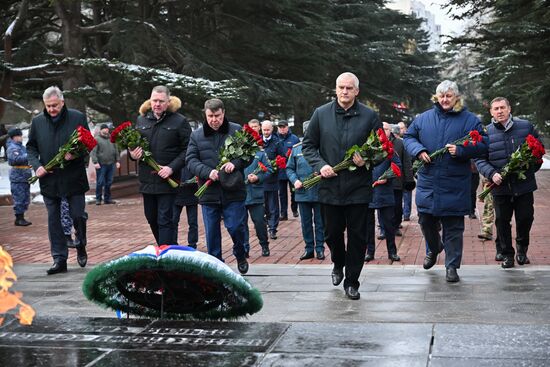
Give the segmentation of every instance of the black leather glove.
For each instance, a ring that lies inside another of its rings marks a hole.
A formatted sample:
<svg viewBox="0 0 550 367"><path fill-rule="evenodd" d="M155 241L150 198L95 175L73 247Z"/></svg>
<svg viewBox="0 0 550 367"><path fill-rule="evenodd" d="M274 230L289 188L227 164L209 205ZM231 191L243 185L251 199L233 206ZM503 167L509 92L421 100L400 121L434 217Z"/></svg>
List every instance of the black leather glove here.
<svg viewBox="0 0 550 367"><path fill-rule="evenodd" d="M411 181L409 182L405 182L403 186L405 190L409 191L413 191L415 189L416 185L415 181Z"/></svg>

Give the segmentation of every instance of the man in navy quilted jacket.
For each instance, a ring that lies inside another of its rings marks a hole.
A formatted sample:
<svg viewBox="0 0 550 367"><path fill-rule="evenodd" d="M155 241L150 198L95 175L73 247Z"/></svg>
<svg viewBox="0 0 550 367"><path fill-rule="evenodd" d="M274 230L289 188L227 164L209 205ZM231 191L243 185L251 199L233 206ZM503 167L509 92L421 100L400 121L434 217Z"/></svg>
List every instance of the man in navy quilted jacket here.
<svg viewBox="0 0 550 367"><path fill-rule="evenodd" d="M535 177L535 172L540 169L540 165L528 169L525 173L525 179L520 179L517 175L512 174L503 179L500 171L509 162L511 154L523 144L529 134L538 139L538 133L530 122L512 116L510 103L505 97L497 97L492 100L490 110L492 121L487 127L489 139L488 155L484 158L475 160L480 173L490 181L497 185L492 191L496 220L497 236L500 242L501 251L504 259L501 265L504 269L514 267L514 249L512 245L511 222L512 216L515 212L516 228L516 260L519 265L530 264L527 254L529 243L529 234L534 218L534 198L533 193L537 188Z"/></svg>

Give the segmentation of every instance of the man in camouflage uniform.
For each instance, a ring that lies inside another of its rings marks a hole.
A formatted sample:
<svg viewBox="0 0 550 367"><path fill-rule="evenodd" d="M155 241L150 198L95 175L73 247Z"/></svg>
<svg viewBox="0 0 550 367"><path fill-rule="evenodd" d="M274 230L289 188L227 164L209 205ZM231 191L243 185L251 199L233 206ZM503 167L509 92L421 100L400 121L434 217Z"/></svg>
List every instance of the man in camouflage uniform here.
<svg viewBox="0 0 550 367"><path fill-rule="evenodd" d="M493 196L488 194L484 201L484 206L481 223L481 232L477 237L483 240L489 240L489 241L493 239L493 225L495 220L495 216L493 202ZM498 237L495 239L496 251L495 261L502 261L503 259L499 242ZM490 183L486 178L482 178L483 185L483 189L487 188Z"/></svg>
<svg viewBox="0 0 550 367"><path fill-rule="evenodd" d="M30 185L27 180L32 176L31 167L28 163L27 155L27 151L25 147L22 143L23 139L21 129L17 128L13 128L8 131L9 140L6 153L11 169L9 175L11 193L14 204L15 219L14 226L27 226L33 224L24 218L24 214L27 210L30 202Z"/></svg>

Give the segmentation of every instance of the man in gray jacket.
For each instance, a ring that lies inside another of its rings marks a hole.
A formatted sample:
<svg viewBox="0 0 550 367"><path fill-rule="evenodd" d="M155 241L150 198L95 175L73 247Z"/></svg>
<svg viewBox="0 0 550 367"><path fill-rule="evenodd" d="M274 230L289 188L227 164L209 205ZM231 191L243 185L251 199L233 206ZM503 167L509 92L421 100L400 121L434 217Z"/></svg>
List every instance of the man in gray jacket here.
<svg viewBox="0 0 550 367"><path fill-rule="evenodd" d="M356 144L361 145L366 141L371 132L383 127L377 114L356 99L359 92L359 80L354 74L347 72L340 75L336 80L336 91L337 99L316 109L310 120L310 124L303 141L303 152L304 156L315 172L319 172L323 179L319 185L319 197L325 229L325 241L330 249L333 264L332 279L333 285L338 286L344 279L344 286L347 297L354 300L360 299L359 286L359 277L363 266L366 250L367 222L369 207L372 195L372 171L364 168L365 162L358 153L353 158L353 163L359 167L353 171L345 170L335 174L333 167L343 160L347 150ZM344 237L346 230L348 239L346 248Z"/></svg>
<svg viewBox="0 0 550 367"><path fill-rule="evenodd" d="M120 169L119 153L115 144L110 141L110 137L109 126L106 124L101 124L99 134L96 135L97 144L91 153L92 162L94 165L96 172L96 205L101 205L103 195L103 202L106 204L112 204L116 203L111 199L111 193L110 189L113 181L114 171L115 167Z"/></svg>

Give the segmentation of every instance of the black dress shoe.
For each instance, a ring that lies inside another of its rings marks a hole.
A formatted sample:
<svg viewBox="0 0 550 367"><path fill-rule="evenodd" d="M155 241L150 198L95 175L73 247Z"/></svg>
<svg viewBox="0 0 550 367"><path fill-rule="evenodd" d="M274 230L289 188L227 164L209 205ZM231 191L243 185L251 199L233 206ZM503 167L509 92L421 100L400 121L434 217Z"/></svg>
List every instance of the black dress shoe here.
<svg viewBox="0 0 550 367"><path fill-rule="evenodd" d="M274 239L273 240L277 239L277 237L276 232L272 231L269 233L270 239Z"/></svg>
<svg viewBox="0 0 550 367"><path fill-rule="evenodd" d="M377 236L377 239L380 240L384 240L386 237L387 236L381 234Z"/></svg>
<svg viewBox="0 0 550 367"><path fill-rule="evenodd" d="M526 255L522 254L518 254L517 256L516 254L516 260L519 265L530 264L530 260L529 259Z"/></svg>
<svg viewBox="0 0 550 367"><path fill-rule="evenodd" d="M49 269L47 270L47 274L50 275L67 272L67 266L66 262L54 262L53 266Z"/></svg>
<svg viewBox="0 0 550 367"><path fill-rule="evenodd" d="M432 253L433 252L428 252L428 253L425 258L423 264L423 268L426 269L426 270L431 268L436 264L437 260L437 255Z"/></svg>
<svg viewBox="0 0 550 367"><path fill-rule="evenodd" d="M85 267L87 263L87 253L85 247L86 246L79 246L75 249L77 249L77 263L78 263L80 267Z"/></svg>
<svg viewBox="0 0 550 367"><path fill-rule="evenodd" d="M449 282L458 282L460 279L455 268L447 268L446 271L446 281Z"/></svg>
<svg viewBox="0 0 550 367"><path fill-rule="evenodd" d="M476 236L480 239L485 240L489 240L489 241L493 239L492 236L493 235L487 234L479 234Z"/></svg>
<svg viewBox="0 0 550 367"><path fill-rule="evenodd" d="M303 254L300 258L300 260L303 260L310 259L314 258L314 253L312 252L306 252L308 251L304 252Z"/></svg>
<svg viewBox="0 0 550 367"><path fill-rule="evenodd" d="M249 265L246 259L246 258L239 261L238 262L238 271L243 275L247 273L249 269Z"/></svg>
<svg viewBox="0 0 550 367"><path fill-rule="evenodd" d="M471 219L477 219L477 218L476 214L470 214L469 217Z"/></svg>
<svg viewBox="0 0 550 367"><path fill-rule="evenodd" d="M364 260L365 262L369 262L373 260L374 260L375 256L375 255L371 253L367 253Z"/></svg>
<svg viewBox="0 0 550 367"><path fill-rule="evenodd" d="M387 257L391 260L394 261L399 261L401 260L399 256L396 254L391 254Z"/></svg>
<svg viewBox="0 0 550 367"><path fill-rule="evenodd" d="M507 269L505 268L510 268L514 267L514 261L513 257L506 257L502 263L501 262L501 267Z"/></svg>
<svg viewBox="0 0 550 367"><path fill-rule="evenodd" d="M263 246L262 249L262 256L266 257L269 256L270 256L270 251L268 246Z"/></svg>
<svg viewBox="0 0 550 367"><path fill-rule="evenodd" d="M299 215L298 211L293 211L293 217L295 218L299 217Z"/></svg>
<svg viewBox="0 0 550 367"><path fill-rule="evenodd" d="M332 284L335 286L337 286L343 281L344 277L343 269L341 268L334 267L332 271L331 278L332 276Z"/></svg>
<svg viewBox="0 0 550 367"><path fill-rule="evenodd" d="M410 221L410 217L405 217L404 216L403 221Z"/></svg>
<svg viewBox="0 0 550 367"><path fill-rule="evenodd" d="M287 221L288 219L288 217L286 216L281 216L279 219L279 221Z"/></svg>
<svg viewBox="0 0 550 367"><path fill-rule="evenodd" d="M325 258L324 251L318 251L316 255L316 258L319 260L324 260Z"/></svg>
<svg viewBox="0 0 550 367"><path fill-rule="evenodd" d="M399 229L398 228L395 232L395 236L401 237L402 235L402 231Z"/></svg>
<svg viewBox="0 0 550 367"><path fill-rule="evenodd" d="M345 290L345 293L348 298L352 300L359 300L360 298L360 294L358 291L358 289L352 286L348 286Z"/></svg>
<svg viewBox="0 0 550 367"><path fill-rule="evenodd" d="M497 252L495 256L495 261L502 261L504 260L504 256L500 253Z"/></svg>

